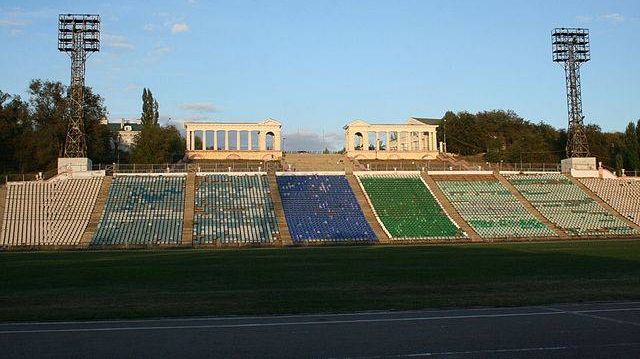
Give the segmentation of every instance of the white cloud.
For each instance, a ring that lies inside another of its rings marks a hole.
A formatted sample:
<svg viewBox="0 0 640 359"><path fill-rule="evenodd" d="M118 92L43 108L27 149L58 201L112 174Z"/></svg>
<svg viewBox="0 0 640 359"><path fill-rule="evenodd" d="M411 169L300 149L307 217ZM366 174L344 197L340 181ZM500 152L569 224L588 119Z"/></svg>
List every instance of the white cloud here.
<svg viewBox="0 0 640 359"><path fill-rule="evenodd" d="M175 33L179 33L188 31L189 29L188 25L185 23L174 23L171 28L171 32L175 34Z"/></svg>
<svg viewBox="0 0 640 359"><path fill-rule="evenodd" d="M152 32L156 30L156 25L152 24L145 24L143 28L144 30L148 32Z"/></svg>
<svg viewBox="0 0 640 359"><path fill-rule="evenodd" d="M180 105L180 108L184 110L196 112L206 113L210 113L217 112L217 108L213 103L209 102L193 102L189 103L184 103Z"/></svg>
<svg viewBox="0 0 640 359"><path fill-rule="evenodd" d="M620 23L624 21L625 19L623 15L619 13L609 13L611 14L607 14L600 16L601 19L607 21L614 23Z"/></svg>
<svg viewBox="0 0 640 359"><path fill-rule="evenodd" d="M587 16L579 15L575 17L575 20L580 23L588 23L592 21L594 19L590 16Z"/></svg>
<svg viewBox="0 0 640 359"><path fill-rule="evenodd" d="M134 47L125 36L118 35L114 35L103 33L102 36L102 41L105 46L106 47L122 49L134 49Z"/></svg>
<svg viewBox="0 0 640 359"><path fill-rule="evenodd" d="M322 132L317 132L306 130L301 130L294 133L287 133L282 135L285 139L284 143L286 151L298 151L302 150L309 151L322 151L325 147L331 150L340 150L344 145L344 134L336 132L326 132L324 135L324 139Z"/></svg>

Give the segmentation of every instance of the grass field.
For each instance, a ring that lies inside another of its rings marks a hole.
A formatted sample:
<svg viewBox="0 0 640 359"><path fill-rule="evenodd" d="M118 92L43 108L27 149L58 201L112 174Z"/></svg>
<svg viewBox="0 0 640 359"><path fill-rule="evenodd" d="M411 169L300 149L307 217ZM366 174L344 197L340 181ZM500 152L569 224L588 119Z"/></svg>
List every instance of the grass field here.
<svg viewBox="0 0 640 359"><path fill-rule="evenodd" d="M529 305L546 303L640 299L640 241L595 241L579 242L445 245L413 247L356 247L225 250L208 251L198 250L0 253L0 321L127 318L197 315L263 314L456 307Z"/></svg>

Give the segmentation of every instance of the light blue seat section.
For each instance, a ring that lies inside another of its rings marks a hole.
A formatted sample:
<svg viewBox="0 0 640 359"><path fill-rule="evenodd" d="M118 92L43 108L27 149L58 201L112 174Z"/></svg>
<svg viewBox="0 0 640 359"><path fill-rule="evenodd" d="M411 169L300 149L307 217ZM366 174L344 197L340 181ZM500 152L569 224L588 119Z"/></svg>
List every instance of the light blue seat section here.
<svg viewBox="0 0 640 359"><path fill-rule="evenodd" d="M197 177L195 197L194 230L194 239L197 244L237 244L270 243L275 241L278 235L278 225L266 175L247 174L239 175L213 174Z"/></svg>
<svg viewBox="0 0 640 359"><path fill-rule="evenodd" d="M97 229L90 244L97 246L106 245L151 245L155 244L176 245L181 243L184 213L185 176L164 176L160 175L146 176L115 176L111 184L103 213Z"/></svg>

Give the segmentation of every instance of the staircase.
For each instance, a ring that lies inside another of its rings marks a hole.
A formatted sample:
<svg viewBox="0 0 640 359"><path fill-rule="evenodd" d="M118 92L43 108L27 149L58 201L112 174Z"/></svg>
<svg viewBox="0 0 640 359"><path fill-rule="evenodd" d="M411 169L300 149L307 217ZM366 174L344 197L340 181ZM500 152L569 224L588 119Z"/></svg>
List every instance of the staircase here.
<svg viewBox="0 0 640 359"><path fill-rule="evenodd" d="M345 171L347 167L351 166L351 162L342 154L322 154L300 153L285 154L284 163L285 161L284 169L288 170L290 165L292 171L307 172L332 171Z"/></svg>
<svg viewBox="0 0 640 359"><path fill-rule="evenodd" d="M271 172L267 174L271 198L273 203L276 217L278 225L279 233L280 244L284 246L288 245L292 245L292 239L288 227L282 203L282 200L280 196L279 189L276 179L275 172Z"/></svg>
<svg viewBox="0 0 640 359"><path fill-rule="evenodd" d="M7 189L6 185L0 185L0 233L1 235L3 229L4 223L4 216L6 201Z"/></svg>
<svg viewBox="0 0 640 359"><path fill-rule="evenodd" d="M630 227L636 229L634 230L640 231L640 226L630 220L618 212L596 194L574 177L569 175L564 176L568 178L593 200L610 213L616 217L621 220Z"/></svg>
<svg viewBox="0 0 640 359"><path fill-rule="evenodd" d="M184 213L182 233L182 238L181 245L185 247L193 247L193 233L194 217L195 195L195 186L196 176L194 172L188 172L186 180L186 184L184 200Z"/></svg>
<svg viewBox="0 0 640 359"><path fill-rule="evenodd" d="M359 205L362 210L365 217L368 222L373 230L380 243L389 243L389 237L378 220L356 176L352 174L348 174L346 177L349 184L357 200Z"/></svg>
<svg viewBox="0 0 640 359"><path fill-rule="evenodd" d="M88 223L86 228L81 238L80 243L80 247L88 247L90 244L93 236L96 231L103 212L108 195L110 186L113 178L112 176L104 176L97 198Z"/></svg>
<svg viewBox="0 0 640 359"><path fill-rule="evenodd" d="M530 213L539 221L549 228L554 231L557 236L562 239L568 239L569 237L567 233L561 228L554 223L550 221L537 210L508 180L497 172L495 172L494 175L498 180L510 193L516 197L516 198L527 210Z"/></svg>
<svg viewBox="0 0 640 359"><path fill-rule="evenodd" d="M432 177L428 176L425 172L421 172L421 176L427 184L430 190L442 206L444 210L449 216L467 235L471 241L477 242L482 241L481 237L477 233L462 217L448 200L444 194L437 185L435 181Z"/></svg>

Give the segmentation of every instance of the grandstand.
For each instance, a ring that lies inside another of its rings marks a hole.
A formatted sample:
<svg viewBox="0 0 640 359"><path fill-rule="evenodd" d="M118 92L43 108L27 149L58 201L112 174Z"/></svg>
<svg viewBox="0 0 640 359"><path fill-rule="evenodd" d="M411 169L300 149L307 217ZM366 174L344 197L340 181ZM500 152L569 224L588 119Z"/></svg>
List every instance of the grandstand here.
<svg viewBox="0 0 640 359"><path fill-rule="evenodd" d="M2 246L69 246L78 245L89 220L92 211L102 182L103 177L71 178L64 175L47 182L38 181L28 182L11 182L6 185L6 205L3 220L2 232L0 237Z"/></svg>
<svg viewBox="0 0 640 359"><path fill-rule="evenodd" d="M633 179L611 179L589 178L581 178L579 181L592 191L620 214L634 223L640 226L640 181Z"/></svg>
<svg viewBox="0 0 640 359"><path fill-rule="evenodd" d="M437 184L449 201L468 224L483 238L543 237L554 236L554 232L533 216L517 199L514 195L497 180L474 176L466 176L457 180L436 180Z"/></svg>
<svg viewBox="0 0 640 359"><path fill-rule="evenodd" d="M185 174L147 175L125 175L119 174L114 177L110 187L104 210L96 231L91 241L91 246L120 245L177 245L181 244L184 212L184 200Z"/></svg>
<svg viewBox="0 0 640 359"><path fill-rule="evenodd" d="M558 173L531 173L529 174L510 174L504 175L531 204L547 218L565 231L571 236L600 236L604 235L615 236L637 234L637 232L597 203L568 178Z"/></svg>
<svg viewBox="0 0 640 359"><path fill-rule="evenodd" d="M464 234L445 212L430 190L417 173L394 174L378 174L370 172L357 174L357 176L379 220L392 240L405 239L440 239L463 238Z"/></svg>
<svg viewBox="0 0 640 359"><path fill-rule="evenodd" d="M266 174L208 174L197 177L195 200L194 229L194 240L196 244L248 244L271 243L277 239L279 231L274 210L274 205L271 198Z"/></svg>
<svg viewBox="0 0 640 359"><path fill-rule="evenodd" d="M366 219L344 174L331 173L317 174L292 174L281 173L276 177L289 230L294 243L330 241L334 242L355 241L373 241L377 239L371 227Z"/></svg>

